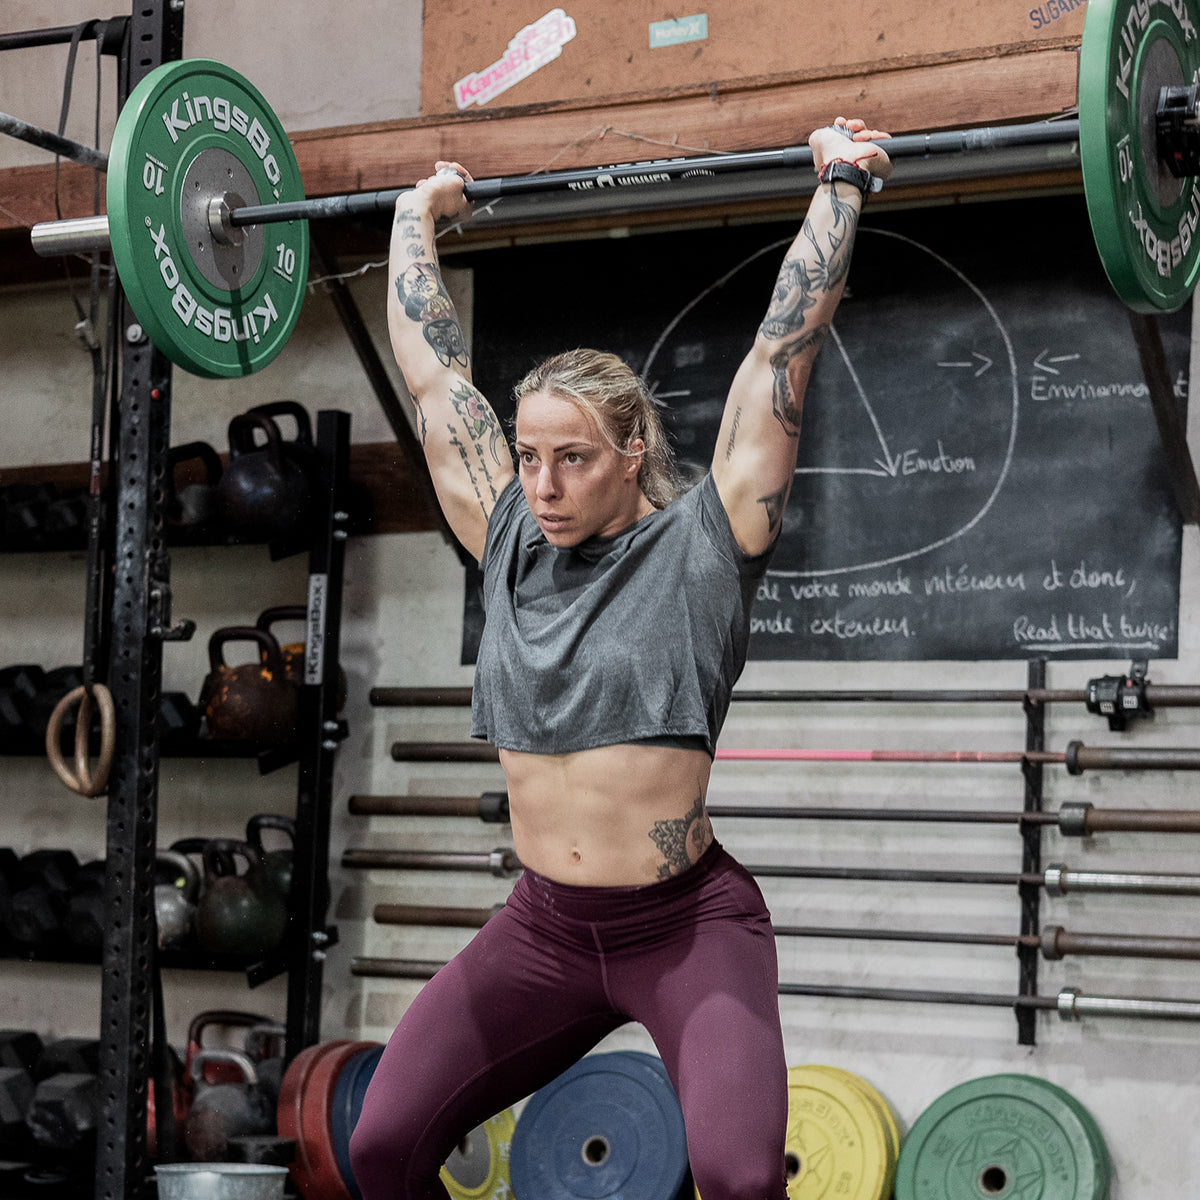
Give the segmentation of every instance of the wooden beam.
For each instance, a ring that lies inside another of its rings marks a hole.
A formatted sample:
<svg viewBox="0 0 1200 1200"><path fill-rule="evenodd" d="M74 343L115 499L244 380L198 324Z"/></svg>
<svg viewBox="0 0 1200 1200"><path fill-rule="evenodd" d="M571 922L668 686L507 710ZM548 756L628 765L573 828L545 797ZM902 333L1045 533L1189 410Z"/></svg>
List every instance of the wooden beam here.
<svg viewBox="0 0 1200 1200"><path fill-rule="evenodd" d="M1076 104L1078 51L1057 48L990 58L867 73L851 78L793 81L681 94L670 97L614 101L601 105L561 104L466 115L440 120L425 119L297 134L294 145L307 192L313 196L372 190L415 182L438 159L459 160L479 178L647 159L710 152L764 149L806 141L808 132L838 115L866 114L880 127L898 133L1031 121L1062 115Z"/></svg>
<svg viewBox="0 0 1200 1200"><path fill-rule="evenodd" d="M1076 103L1078 52L1071 44L1033 50L1022 46L989 57L871 70L837 78L778 78L629 97L609 97L599 103L567 102L300 132L292 140L308 196L319 196L373 190L416 182L438 158L459 159L479 177L519 174L546 168L592 167L608 163L710 152L763 149L803 142L810 130L840 114L861 113L895 133L1033 121L1062 115ZM0 233L25 234L35 222L55 219L53 165L0 170ZM86 216L92 212L92 171L64 163L58 180L62 216Z"/></svg>

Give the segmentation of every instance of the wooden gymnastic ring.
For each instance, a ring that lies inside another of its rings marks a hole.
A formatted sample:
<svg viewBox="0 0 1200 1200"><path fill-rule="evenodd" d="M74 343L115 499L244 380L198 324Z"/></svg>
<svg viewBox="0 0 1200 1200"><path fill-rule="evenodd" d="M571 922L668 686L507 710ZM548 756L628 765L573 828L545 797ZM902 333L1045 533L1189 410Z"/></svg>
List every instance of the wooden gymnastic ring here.
<svg viewBox="0 0 1200 1200"><path fill-rule="evenodd" d="M115 752L115 706L110 691L102 684L91 685L101 717L100 750L95 774L91 773L89 759L89 740L92 709L92 696L86 686L76 687L61 698L55 707L48 722L45 741L47 757L53 770L66 787L81 795L93 798L105 792ZM62 724L67 710L78 700L80 704L75 733L75 772L71 771L63 759L60 742Z"/></svg>

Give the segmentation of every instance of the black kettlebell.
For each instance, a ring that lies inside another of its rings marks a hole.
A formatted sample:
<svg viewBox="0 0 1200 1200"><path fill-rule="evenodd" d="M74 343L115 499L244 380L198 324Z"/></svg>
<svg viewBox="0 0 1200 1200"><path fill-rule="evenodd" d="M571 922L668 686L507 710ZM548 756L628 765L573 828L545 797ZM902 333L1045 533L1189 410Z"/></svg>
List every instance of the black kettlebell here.
<svg viewBox="0 0 1200 1200"><path fill-rule="evenodd" d="M288 921L286 903L265 875L262 852L248 843L229 839L215 839L207 843L203 854L205 873L204 890L195 914L194 927L198 943L209 953L242 957L260 956L277 946L283 937ZM242 874L222 874L227 855L245 861L246 869Z"/></svg>
<svg viewBox="0 0 1200 1200"><path fill-rule="evenodd" d="M191 1060L190 1073L194 1094L185 1125L184 1139L191 1157L197 1161L223 1161L228 1151L230 1137L261 1135L275 1132L275 1106L270 1097L260 1086L255 1066L247 1055L237 1050L221 1048L199 1051ZM241 1080L209 1084L205 1078L205 1065L211 1062L220 1062L236 1068L241 1074Z"/></svg>
<svg viewBox="0 0 1200 1200"><path fill-rule="evenodd" d="M168 491L165 508L169 526L175 529L199 533L210 532L217 520L218 512L217 487L224 471L220 457L210 443L195 441L171 448L168 453ZM203 469L203 481L178 485L177 469L181 464L198 461Z"/></svg>
<svg viewBox="0 0 1200 1200"><path fill-rule="evenodd" d="M298 691L287 679L278 644L270 634L250 626L234 626L216 630L209 640L210 673L203 684L200 701L207 724L208 736L216 739L253 740L271 743L286 742L294 732ZM258 646L258 661L231 667L224 660L224 646L235 641L252 641Z"/></svg>
<svg viewBox="0 0 1200 1200"><path fill-rule="evenodd" d="M246 828L246 841L262 854L264 874L268 882L286 902L291 892L296 825L293 819L282 814L261 813L253 816L248 820ZM288 847L267 851L263 843L263 830L273 830L283 832L288 838Z"/></svg>
<svg viewBox="0 0 1200 1200"><path fill-rule="evenodd" d="M228 433L231 458L217 487L220 515L234 541L258 541L294 543L304 539L312 509L312 476L313 450L308 412L296 403L287 401L255 407L231 420ZM273 416L287 412L297 421L297 436L287 442Z"/></svg>

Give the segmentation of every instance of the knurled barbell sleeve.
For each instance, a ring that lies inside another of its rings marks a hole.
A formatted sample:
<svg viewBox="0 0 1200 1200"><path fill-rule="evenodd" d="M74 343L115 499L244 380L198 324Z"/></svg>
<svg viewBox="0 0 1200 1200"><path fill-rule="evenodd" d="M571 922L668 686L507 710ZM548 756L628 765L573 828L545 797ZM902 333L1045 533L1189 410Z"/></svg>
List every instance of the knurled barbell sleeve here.
<svg viewBox="0 0 1200 1200"><path fill-rule="evenodd" d="M1081 1019L1086 1016L1110 1016L1134 1018L1200 1021L1200 1001L1135 997L1089 996L1074 988L1065 988L1058 994L1056 1008L1063 1021Z"/></svg>
<svg viewBox="0 0 1200 1200"><path fill-rule="evenodd" d="M1200 896L1200 876L1182 874L1071 870L1064 864L1056 863L1048 866L1043 873L1043 883L1048 893L1057 896L1083 892L1116 893L1124 892L1151 895Z"/></svg>

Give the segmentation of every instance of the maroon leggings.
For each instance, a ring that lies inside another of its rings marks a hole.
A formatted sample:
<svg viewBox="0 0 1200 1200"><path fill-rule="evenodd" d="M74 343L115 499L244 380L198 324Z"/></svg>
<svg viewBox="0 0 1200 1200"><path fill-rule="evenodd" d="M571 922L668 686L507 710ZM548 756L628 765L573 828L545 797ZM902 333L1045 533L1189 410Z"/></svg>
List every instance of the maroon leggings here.
<svg viewBox="0 0 1200 1200"><path fill-rule="evenodd" d="M384 1050L366 1093L350 1146L352 1168L365 1200L447 1200L437 1172L462 1137L480 1123L548 1084L616 1028L630 1021L641 1022L653 1039L682 1104L693 1176L703 1200L786 1200L784 1150L787 1103L786 1065L778 1010L776 953L769 913L754 879L715 843L691 870L660 883L634 887L584 887L560 884L526 870L502 910L418 994Z"/></svg>

